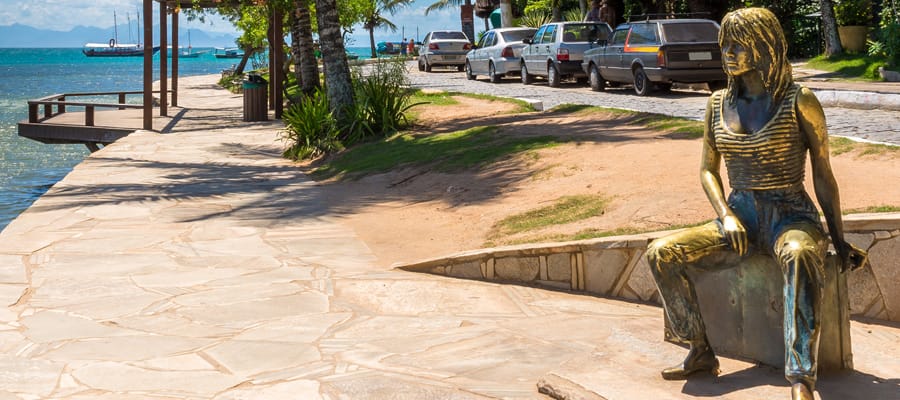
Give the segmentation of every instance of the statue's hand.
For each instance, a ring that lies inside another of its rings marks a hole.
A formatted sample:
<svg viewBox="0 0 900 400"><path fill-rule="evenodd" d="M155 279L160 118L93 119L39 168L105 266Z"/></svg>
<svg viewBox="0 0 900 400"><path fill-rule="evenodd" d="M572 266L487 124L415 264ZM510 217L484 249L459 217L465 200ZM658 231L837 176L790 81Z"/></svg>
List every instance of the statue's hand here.
<svg viewBox="0 0 900 400"><path fill-rule="evenodd" d="M728 214L722 219L723 231L725 238L734 251L743 256L747 253L748 247L748 241L746 229L737 217L732 214Z"/></svg>
<svg viewBox="0 0 900 400"><path fill-rule="evenodd" d="M841 271L843 272L848 269L853 270L864 267L868 262L868 256L867 252L847 242L843 242L841 246L835 247L841 260Z"/></svg>

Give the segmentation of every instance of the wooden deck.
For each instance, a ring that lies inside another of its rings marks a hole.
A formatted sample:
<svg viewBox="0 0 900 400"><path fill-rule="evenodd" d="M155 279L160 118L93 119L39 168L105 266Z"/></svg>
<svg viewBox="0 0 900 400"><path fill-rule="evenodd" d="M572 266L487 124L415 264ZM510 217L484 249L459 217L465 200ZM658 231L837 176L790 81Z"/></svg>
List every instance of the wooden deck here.
<svg viewBox="0 0 900 400"><path fill-rule="evenodd" d="M18 135L27 138L48 144L84 144L92 151L98 150L100 145L107 145L137 130L142 129L142 109L127 109L123 110L113 109L94 112L93 126L85 126L86 111L65 112L37 122L22 121L18 123ZM168 125L172 118L166 117L154 116L154 130L159 130Z"/></svg>

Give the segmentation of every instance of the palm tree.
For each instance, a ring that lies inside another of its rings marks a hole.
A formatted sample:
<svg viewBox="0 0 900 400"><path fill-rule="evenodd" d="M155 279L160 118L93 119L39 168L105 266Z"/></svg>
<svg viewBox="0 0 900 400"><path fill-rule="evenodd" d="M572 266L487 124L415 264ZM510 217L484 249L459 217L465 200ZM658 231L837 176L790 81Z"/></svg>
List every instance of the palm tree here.
<svg viewBox="0 0 900 400"><path fill-rule="evenodd" d="M291 15L291 26L292 48L297 79L300 84L301 90L304 94L309 95L313 93L320 85L318 71L317 61L315 57L309 4L308 0L294 0L294 11Z"/></svg>
<svg viewBox="0 0 900 400"><path fill-rule="evenodd" d="M460 7L461 11L461 20L473 21L472 11L473 7L472 0L438 0L426 8L425 13L426 17L431 11L456 7ZM465 24L463 21L462 30L468 37L470 41L474 41L474 24ZM469 13L468 18L462 18L462 10L468 10Z"/></svg>
<svg viewBox="0 0 900 400"><path fill-rule="evenodd" d="M380 27L388 27L392 32L396 32L396 25L382 16L383 13L392 14L397 11L401 7L406 6L415 0L368 0L366 7L363 11L363 28L369 31L371 54L372 58L377 58L374 36L374 29Z"/></svg>
<svg viewBox="0 0 900 400"><path fill-rule="evenodd" d="M319 36L324 69L326 91L329 102L329 106L339 124L347 126L349 117L349 109L354 103L354 94L349 66L345 51L342 32L336 0L316 0L316 12Z"/></svg>

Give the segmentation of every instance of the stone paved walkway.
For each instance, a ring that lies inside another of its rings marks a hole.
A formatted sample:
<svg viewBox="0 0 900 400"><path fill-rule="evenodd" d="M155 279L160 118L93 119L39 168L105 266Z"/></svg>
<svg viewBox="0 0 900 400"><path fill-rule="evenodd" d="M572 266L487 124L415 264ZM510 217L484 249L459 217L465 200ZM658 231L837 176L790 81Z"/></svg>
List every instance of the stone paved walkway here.
<svg viewBox="0 0 900 400"><path fill-rule="evenodd" d="M240 123L241 98L214 88L215 76L182 79L180 119L171 133L138 132L90 156L0 233L0 350L0 399L427 399L540 398L535 385L545 375L565 379L586 375L589 380L638 379L661 385L648 371L672 362L682 349L662 342L661 311L658 307L517 286L451 279L378 268L365 244L334 218L354 206L352 198L341 204L323 204L314 183L279 156L278 122ZM876 398L900 386L900 328L854 321L854 346L858 371L822 399ZM784 381L770 370L727 358L722 362L731 387L704 379L687 385L666 383L665 392L677 398L699 398L715 392L729 399L770 398L771 393L785 394Z"/></svg>

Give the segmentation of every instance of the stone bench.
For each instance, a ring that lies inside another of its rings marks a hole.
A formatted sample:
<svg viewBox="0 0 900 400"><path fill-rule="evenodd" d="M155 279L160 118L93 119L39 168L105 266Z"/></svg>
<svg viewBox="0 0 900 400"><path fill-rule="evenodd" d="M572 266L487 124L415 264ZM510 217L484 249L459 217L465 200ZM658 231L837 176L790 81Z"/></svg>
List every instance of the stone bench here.
<svg viewBox="0 0 900 400"><path fill-rule="evenodd" d="M693 280L710 342L717 354L751 360L780 368L784 367L782 275L780 267L771 257L755 255L742 261L740 266L698 273L689 270L688 274ZM839 273L839 261L836 255L828 255L825 265L825 291L821 308L822 330L820 338L818 363L820 371L853 369L849 324L850 313L846 273ZM666 341L677 342L669 329L669 323L666 319Z"/></svg>

